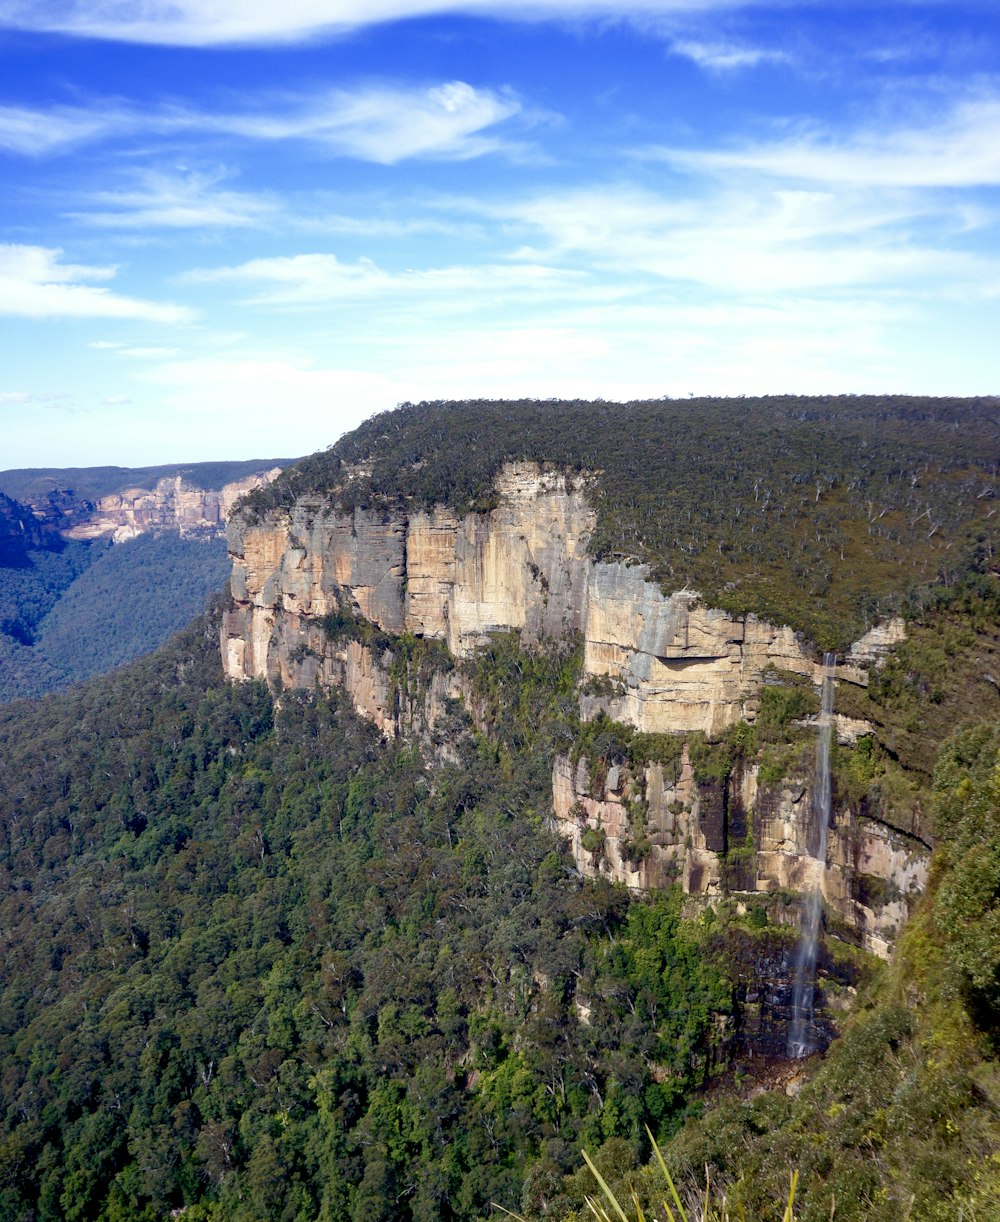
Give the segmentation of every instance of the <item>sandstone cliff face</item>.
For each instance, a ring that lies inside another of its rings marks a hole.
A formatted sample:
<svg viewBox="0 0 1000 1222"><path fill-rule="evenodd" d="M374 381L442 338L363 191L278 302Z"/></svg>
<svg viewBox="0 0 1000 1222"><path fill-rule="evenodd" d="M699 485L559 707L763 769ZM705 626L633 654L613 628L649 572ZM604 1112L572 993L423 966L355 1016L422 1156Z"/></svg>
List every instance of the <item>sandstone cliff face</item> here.
<svg viewBox="0 0 1000 1222"><path fill-rule="evenodd" d="M553 775L553 822L583 873L604 876L639 891L664 887L679 880L686 894L713 898L727 892L775 894L820 888L829 910L855 930L867 950L886 958L912 904L926 886L929 852L918 840L875 820L853 818L848 810L835 807L825 867L809 853L814 828L809 777L789 778L776 787L760 788L756 765L735 772L724 790L717 784L697 784L686 747L676 767L650 764L637 777L621 766L609 769L605 777L591 775L590 762L583 756L574 764L569 756L556 757Z"/></svg>
<svg viewBox="0 0 1000 1222"><path fill-rule="evenodd" d="M81 521L75 522L65 533L67 537L79 539L109 538L116 542L123 542L150 531L177 530L183 537L198 534L221 535L235 503L249 491L269 483L280 471L280 467L228 484L218 490L201 489L176 476L160 479L153 489L134 488L102 497Z"/></svg>
<svg viewBox="0 0 1000 1222"><path fill-rule="evenodd" d="M310 667L299 676L296 643L317 647L309 623L346 605L382 630L444 640L456 658L468 657L493 629L519 629L527 642L579 632L585 641L583 716L594 717L601 710L644 731L717 733L744 716L753 718L764 671L773 666L820 680L820 665L789 630L749 616L737 619L702 605L697 595L686 590L665 596L642 565L596 563L586 553L595 518L583 492L560 473L523 463L506 467L497 481L497 508L459 518L451 509L338 512L318 498L307 498L257 524L235 519L229 529L235 605L226 627L225 663L231 679L280 676L285 684L310 684L317 676ZM863 684L866 672L856 667L841 673Z"/></svg>
<svg viewBox="0 0 1000 1222"><path fill-rule="evenodd" d="M398 648L329 632L323 617L353 616L386 634L440 640L458 660L467 657L496 629L518 629L527 642L580 632L585 646L580 712L585 721L603 712L642 731L716 735L742 718L754 720L766 674L775 668L821 682L822 665L788 628L706 607L693 591L664 594L642 565L596 562L586 553L595 518L582 489L560 472L522 463L505 467L496 484L496 508L460 517L449 508L338 511L320 497L306 497L260 521L230 520L233 605L223 621L224 670L233 681L264 677L273 688L341 686L386 735L433 735L454 702L467 697L457 670L400 685ZM907 899L926 882L926 852L918 842L884 826L838 813L825 869L808 855L809 802L807 782L760 790L756 768L748 768L725 787L697 784L686 751L675 770L652 763L636 778L616 768L594 785L585 760L556 759L553 781L554 826L568 840L580 870L606 875L636 890L662 887L679 878L689 895L711 897L724 891L773 892L821 886L831 908L858 931L867 947L884 955L907 910ZM837 672L841 682L867 683L867 673L904 632L899 620L863 637ZM840 733L848 741L871 729L862 722L843 723Z"/></svg>
<svg viewBox="0 0 1000 1222"><path fill-rule="evenodd" d="M491 630L519 628L530 641L582 630L589 563L586 550L594 519L582 493L567 487L565 475L512 465L503 472L497 484L498 508L460 518L447 508L412 513L358 510L349 515L330 510L322 500L307 498L256 526L235 519L229 531L234 597L256 643L251 670L232 674L235 678L266 674L266 641L278 620L288 614L321 618L345 604L386 632L443 639L456 657L467 657Z"/></svg>

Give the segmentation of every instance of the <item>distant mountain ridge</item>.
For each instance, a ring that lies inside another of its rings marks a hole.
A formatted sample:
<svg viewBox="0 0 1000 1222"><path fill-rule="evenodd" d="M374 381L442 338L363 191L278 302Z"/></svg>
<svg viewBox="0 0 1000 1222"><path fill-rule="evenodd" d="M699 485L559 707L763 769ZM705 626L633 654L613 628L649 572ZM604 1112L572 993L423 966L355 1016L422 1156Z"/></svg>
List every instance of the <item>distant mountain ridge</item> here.
<svg viewBox="0 0 1000 1222"><path fill-rule="evenodd" d="M222 540L229 511L246 492L269 483L282 468L279 460L253 460L136 468L112 467L7 471L0 473L0 701L41 694L123 663L154 648L203 609L207 595L222 588L227 570ZM108 551L107 543L130 545Z"/></svg>
<svg viewBox="0 0 1000 1222"><path fill-rule="evenodd" d="M104 496L130 488L153 489L162 478L180 476L191 485L207 490L220 490L225 484L276 466L284 468L298 461L294 458L263 458L245 460L166 464L136 467L106 466L55 468L21 468L0 470L0 493L34 507L45 502L52 491L71 489L79 498L95 501Z"/></svg>

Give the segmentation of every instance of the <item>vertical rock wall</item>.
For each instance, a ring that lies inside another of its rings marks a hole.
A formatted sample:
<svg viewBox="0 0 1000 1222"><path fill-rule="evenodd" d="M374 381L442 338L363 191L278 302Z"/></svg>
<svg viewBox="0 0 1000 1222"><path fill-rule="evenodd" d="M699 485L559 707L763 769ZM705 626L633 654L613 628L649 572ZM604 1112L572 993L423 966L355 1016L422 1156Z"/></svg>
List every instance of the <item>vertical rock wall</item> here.
<svg viewBox="0 0 1000 1222"><path fill-rule="evenodd" d="M492 631L517 628L526 642L583 634L584 676L580 706L584 721L603 713L645 732L717 735L742 718L755 719L766 672L774 667L819 682L822 665L789 628L708 608L691 590L664 594L642 565L595 562L586 552L595 519L583 489L564 474L531 463L506 466L497 481L495 509L460 516L449 507L338 510L330 499L311 495L259 522L235 515L229 526L233 603L224 620L222 645L225 671L233 680L264 678L273 687L343 687L357 708L385 733L428 737L464 692L459 671L399 684L400 637L440 640L458 660L470 656ZM557 758L553 776L554 823L584 873L603 874L636 890L660 888L677 878L693 897L726 893L792 893L819 884L832 910L855 928L868 948L885 955L914 895L926 882L927 854L917 841L881 824L838 812L825 870L806 853L809 818L808 780L762 788L755 767L744 768L727 782L697 783L686 749L675 766L651 764L635 777L619 766L592 778L587 759ZM860 640L837 676L844 682L867 683L867 669L901 636L902 624L896 620Z"/></svg>

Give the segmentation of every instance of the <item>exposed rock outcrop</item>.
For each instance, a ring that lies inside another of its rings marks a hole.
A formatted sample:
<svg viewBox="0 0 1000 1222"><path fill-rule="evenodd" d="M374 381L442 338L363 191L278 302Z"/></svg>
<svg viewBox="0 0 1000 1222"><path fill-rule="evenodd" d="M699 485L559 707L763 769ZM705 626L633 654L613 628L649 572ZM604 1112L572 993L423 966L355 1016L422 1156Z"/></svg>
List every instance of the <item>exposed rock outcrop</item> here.
<svg viewBox="0 0 1000 1222"><path fill-rule="evenodd" d="M183 537L200 534L220 536L236 502L248 492L269 483L281 472L279 467L227 484L220 489L202 489L188 482L180 475L160 479L153 489L130 488L103 497L86 513L72 515L77 518L64 532L67 537L78 539L110 538L115 542L122 542L150 531L177 530Z"/></svg>
<svg viewBox="0 0 1000 1222"><path fill-rule="evenodd" d="M226 621L225 664L231 679L280 676L285 684L310 685L317 677L315 667L298 668L296 644L318 647L310 623L346 606L386 632L442 639L457 658L468 657L492 630L519 629L527 642L582 632L585 644L583 716L603 711L644 731L717 733L744 716L753 719L764 673L774 667L819 680L820 662L790 630L751 616L736 618L704 605L690 590L665 595L643 565L595 562L586 552L595 517L582 489L561 473L530 464L510 464L497 479L497 508L460 517L450 508L339 511L318 497L304 497L289 509L274 511L262 522L234 519L229 530L234 606ZM855 666L845 676L863 684L867 674Z"/></svg>
<svg viewBox="0 0 1000 1222"><path fill-rule="evenodd" d="M641 564L595 562L587 550L596 519L579 480L534 463L505 466L496 483L495 508L460 515L448 507L338 509L333 501L310 495L259 520L238 514L229 522L233 603L223 622L224 670L234 680L264 678L273 688L343 686L359 711L388 734L430 735L464 692L459 671L400 683L401 637L439 640L456 659L468 658L493 630L518 629L526 642L583 634L584 656L580 709L584 721L603 713L645 732L716 736L741 719L755 720L767 676L785 671L819 684L822 662L791 630L750 615L738 618L708 606L688 589L665 594ZM674 766L651 763L637 776L618 766L595 780L586 759L557 758L553 778L554 826L568 841L581 871L606 875L638 891L661 887L678 878L690 895L797 892L819 883L830 906L873 952L886 954L912 896L926 884L927 849L910 836L838 808L825 869L807 853L810 801L807 781L762 788L753 765L721 782L697 782L686 747ZM866 684L868 672L902 636L902 621L894 621L859 640L837 675L842 682ZM852 742L872 729L863 721L840 719L840 739Z"/></svg>
<svg viewBox="0 0 1000 1222"><path fill-rule="evenodd" d="M929 852L917 839L874 819L855 818L845 806L835 806L825 869L808 853L812 815L809 779L786 778L779 786L760 786L757 766L737 768L724 789L716 782L697 783L686 746L674 767L651 763L636 777L625 767L609 768L605 777L592 776L588 758L556 757L553 775L553 819L556 830L565 838L581 873L605 876L640 892L679 881L688 895L714 897L733 892L787 895L819 885L829 909L852 928L868 951L887 956L912 902L926 887Z"/></svg>

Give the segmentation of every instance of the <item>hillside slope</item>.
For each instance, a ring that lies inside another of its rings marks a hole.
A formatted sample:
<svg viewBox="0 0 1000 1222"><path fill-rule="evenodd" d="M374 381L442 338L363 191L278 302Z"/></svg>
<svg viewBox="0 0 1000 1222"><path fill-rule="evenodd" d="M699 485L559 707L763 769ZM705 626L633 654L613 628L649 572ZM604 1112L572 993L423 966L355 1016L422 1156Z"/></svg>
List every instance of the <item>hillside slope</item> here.
<svg viewBox="0 0 1000 1222"><path fill-rule="evenodd" d="M0 486L25 498L24 504L0 492L0 701L52 691L115 666L155 647L202 610L207 596L220 590L226 574L225 551L219 540L228 512L243 493L272 477L279 467L252 462L194 464L187 467L93 468L0 472ZM142 538L140 545L109 553L104 542L127 543Z"/></svg>
<svg viewBox="0 0 1000 1222"><path fill-rule="evenodd" d="M492 1205L549 1218L583 1211L582 1145L617 1177L648 1157L647 1125L688 1187L705 1164L760 1219L801 1170L800 1216L849 1220L943 1219L993 1204L1000 956L996 789L1000 587L994 566L989 463L947 440L956 420L989 443L990 403L783 400L757 404L739 445L748 468L732 485L749 492L774 474L773 442L796 423L773 539L760 557L787 580L786 530L813 530L826 493L795 479L823 464L907 495L918 450L940 525L929 537L939 578L889 546L872 572L879 606L908 612L858 640L846 628L876 626L847 583L787 591L790 624L664 582L654 546L679 519L669 465L637 474L631 503L626 460L652 465L685 404L420 405L381 417L255 494L230 525L234 596L160 652L69 693L0 709L0 1137L0 1219L153 1219L181 1209L189 1222L295 1219L481 1219ZM827 1052L791 1065L786 1056L796 918L803 888L818 883L827 902L815 1028ZM818 644L804 633L843 616L832 783L831 856L812 857ZM702 510L681 473L682 518L723 533L750 508L732 488L701 483ZM703 432L675 449L714 473L712 450L747 403L695 404ZM648 509L625 558L603 543L640 502ZM828 525L843 534L861 513L846 491ZM749 566L772 532L758 528L738 563ZM852 435L863 451L843 459L838 446ZM775 1080L802 1089L759 1097Z"/></svg>

